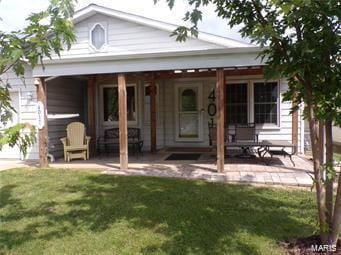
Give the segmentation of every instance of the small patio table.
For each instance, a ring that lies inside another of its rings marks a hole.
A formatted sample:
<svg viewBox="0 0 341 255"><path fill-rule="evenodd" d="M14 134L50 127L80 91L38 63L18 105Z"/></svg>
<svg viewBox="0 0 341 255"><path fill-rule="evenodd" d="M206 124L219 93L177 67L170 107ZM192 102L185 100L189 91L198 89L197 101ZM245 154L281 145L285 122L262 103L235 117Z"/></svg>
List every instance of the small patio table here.
<svg viewBox="0 0 341 255"><path fill-rule="evenodd" d="M272 159L273 155L280 155L289 156L290 160L295 167L295 164L292 158L292 155L295 154L295 146L291 143L287 141L277 140L264 140L262 141L249 141L233 142L229 142L225 144L225 148L232 147L236 147L240 148L244 151L243 152L241 156L246 157L250 157L250 153L246 153L252 148L257 148L257 153L259 157L262 161L267 153L271 156ZM291 148L291 153L289 153L284 149L287 148ZM281 148L281 150L273 150L273 148Z"/></svg>
<svg viewBox="0 0 341 255"><path fill-rule="evenodd" d="M264 150L263 158L267 152L271 157L272 159L273 155L278 155L289 156L290 161L292 162L293 166L295 166L295 164L292 158L292 154L293 156L296 152L296 146L291 143L287 141L279 140L263 140L262 143L262 147L264 148L263 152ZM285 148L291 148L291 153L288 153L286 150L285 152ZM282 150L272 150L272 148L279 148Z"/></svg>
<svg viewBox="0 0 341 255"><path fill-rule="evenodd" d="M225 143L225 148L231 147L233 148L237 147L242 149L243 153L237 156L244 157L251 157L253 156L249 153L251 148L259 147L257 151L260 158L262 158L264 155L261 154L261 152L265 151L266 145L268 144L263 144L263 141L239 141L237 142L229 142Z"/></svg>

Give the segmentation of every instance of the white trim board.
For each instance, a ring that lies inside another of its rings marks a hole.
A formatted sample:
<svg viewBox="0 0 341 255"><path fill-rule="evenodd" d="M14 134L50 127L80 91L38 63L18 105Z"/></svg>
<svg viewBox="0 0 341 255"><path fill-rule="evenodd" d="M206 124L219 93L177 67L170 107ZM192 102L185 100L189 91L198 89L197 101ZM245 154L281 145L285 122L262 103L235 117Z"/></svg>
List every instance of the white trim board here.
<svg viewBox="0 0 341 255"><path fill-rule="evenodd" d="M97 74L127 72L156 71L168 70L187 69L212 68L223 67L234 67L255 66L264 65L261 59L257 58L258 54L257 52L250 53L210 54L200 54L180 56L171 56L163 57L162 55L155 57L146 56L141 58L117 59L112 58L108 60L105 58L94 61L94 59L83 59L83 61L79 61L63 63L59 63L57 60L52 63L45 62L45 69L38 66L33 70L33 77L60 76L69 76L74 75Z"/></svg>

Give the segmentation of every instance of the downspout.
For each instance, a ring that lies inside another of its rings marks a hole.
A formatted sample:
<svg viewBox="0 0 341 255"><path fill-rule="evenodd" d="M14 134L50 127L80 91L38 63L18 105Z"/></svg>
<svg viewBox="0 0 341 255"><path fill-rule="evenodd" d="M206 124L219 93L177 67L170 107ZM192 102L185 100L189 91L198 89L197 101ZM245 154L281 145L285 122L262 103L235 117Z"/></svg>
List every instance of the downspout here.
<svg viewBox="0 0 341 255"><path fill-rule="evenodd" d="M304 103L302 102L300 106L300 153L304 155L305 153L304 149L305 139L305 128L304 123L305 125L304 116Z"/></svg>

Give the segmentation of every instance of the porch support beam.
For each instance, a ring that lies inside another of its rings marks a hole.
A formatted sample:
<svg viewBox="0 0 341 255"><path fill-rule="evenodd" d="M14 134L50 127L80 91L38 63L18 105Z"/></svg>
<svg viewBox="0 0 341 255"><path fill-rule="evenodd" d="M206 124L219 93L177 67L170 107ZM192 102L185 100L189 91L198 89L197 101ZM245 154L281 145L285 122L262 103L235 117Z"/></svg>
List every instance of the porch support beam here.
<svg viewBox="0 0 341 255"><path fill-rule="evenodd" d="M97 134L96 129L95 108L95 97L96 81L94 76L90 76L87 80L87 98L88 96L87 103L88 103L87 108L88 112L87 116L88 118L87 122L88 126L88 133L91 138L90 143L90 156L95 156L96 154L96 140Z"/></svg>
<svg viewBox="0 0 341 255"><path fill-rule="evenodd" d="M296 109L292 114L292 144L294 145L294 149L295 153L297 153L298 147L298 125L299 119L298 114L298 110ZM294 95L292 103L292 107L293 109L297 108L297 105L296 98Z"/></svg>
<svg viewBox="0 0 341 255"><path fill-rule="evenodd" d="M128 168L128 142L127 135L128 137L127 130L127 101L126 82L126 78L124 74L118 74L118 88L119 110L119 130L120 152L120 169L123 170L127 170Z"/></svg>
<svg viewBox="0 0 341 255"><path fill-rule="evenodd" d="M37 78L35 81L37 88L38 113L38 128L39 150L39 164L41 168L44 168L49 166L48 159L48 128L47 113L46 90L46 86L45 79L43 78Z"/></svg>
<svg viewBox="0 0 341 255"><path fill-rule="evenodd" d="M216 70L208 69L207 70L191 69L195 71L189 72L185 70L181 73L174 73L174 70L168 71L143 72L138 72L134 73L126 74L126 83L134 83L140 81L150 82L151 79L169 79L192 78L199 78L216 77ZM246 67L242 69L241 68L227 69L229 70L224 69L225 76L235 76L258 75L263 75L264 71L262 66L257 67ZM103 83L110 83L113 79L117 79L117 74L101 74L97 76L97 79Z"/></svg>
<svg viewBox="0 0 341 255"><path fill-rule="evenodd" d="M225 138L224 129L225 112L224 101L225 101L224 96L225 78L224 71L222 68L218 68L216 72L216 87L217 109L217 171L219 172L223 172L224 170L224 157L225 153L224 151L225 147L224 145L225 141L224 136Z"/></svg>
<svg viewBox="0 0 341 255"><path fill-rule="evenodd" d="M150 132L151 138L151 152L154 153L156 152L157 148L157 122L156 117L157 119L156 106L156 87L155 80L156 79L152 78L150 84L149 88L150 88L149 92L150 92Z"/></svg>
<svg viewBox="0 0 341 255"><path fill-rule="evenodd" d="M184 71L180 73L174 73L174 71L170 71L166 72L167 71L156 72L155 74L155 78L158 79L170 79L191 78L212 77L216 77L216 71L210 70L210 69L206 71L199 71L199 69L194 69L193 68L194 72L188 72ZM233 69L227 70L223 69L225 76L236 76L257 75L262 75L264 74L264 70L262 66L256 68Z"/></svg>

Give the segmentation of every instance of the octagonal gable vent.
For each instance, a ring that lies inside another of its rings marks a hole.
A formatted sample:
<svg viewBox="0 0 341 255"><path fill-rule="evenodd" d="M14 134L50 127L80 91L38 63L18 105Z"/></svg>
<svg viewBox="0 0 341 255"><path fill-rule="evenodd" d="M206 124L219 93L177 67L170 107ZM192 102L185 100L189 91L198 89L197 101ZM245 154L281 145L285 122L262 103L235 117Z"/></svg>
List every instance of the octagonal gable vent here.
<svg viewBox="0 0 341 255"><path fill-rule="evenodd" d="M91 38L91 43L94 48L98 50L100 50L106 42L106 32L104 28L101 24L96 24L92 29L90 32Z"/></svg>

